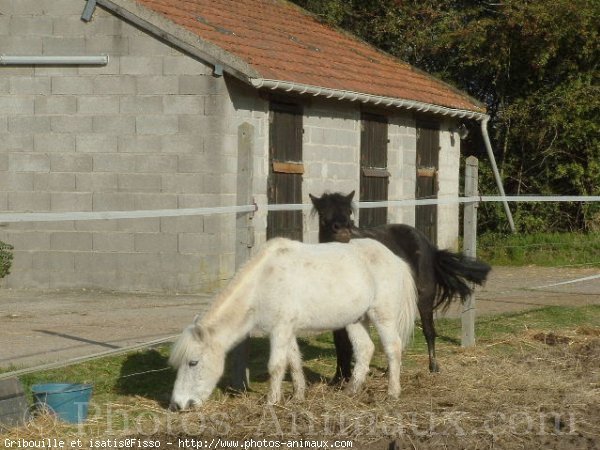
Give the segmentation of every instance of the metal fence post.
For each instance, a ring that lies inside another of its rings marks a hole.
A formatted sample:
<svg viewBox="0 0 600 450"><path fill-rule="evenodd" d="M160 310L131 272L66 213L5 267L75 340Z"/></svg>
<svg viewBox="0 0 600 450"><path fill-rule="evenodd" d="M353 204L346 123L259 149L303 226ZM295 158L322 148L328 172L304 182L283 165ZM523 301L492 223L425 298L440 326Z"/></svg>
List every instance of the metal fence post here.
<svg viewBox="0 0 600 450"><path fill-rule="evenodd" d="M477 215L478 201L465 203L464 209L463 246L463 252L466 257L476 258L477 223ZM475 298L473 294L466 299L463 305L463 309L461 317L462 330L461 343L463 347L470 347L475 345ZM479 195L478 190L478 159L473 156L466 158L465 175L465 197L476 197Z"/></svg>

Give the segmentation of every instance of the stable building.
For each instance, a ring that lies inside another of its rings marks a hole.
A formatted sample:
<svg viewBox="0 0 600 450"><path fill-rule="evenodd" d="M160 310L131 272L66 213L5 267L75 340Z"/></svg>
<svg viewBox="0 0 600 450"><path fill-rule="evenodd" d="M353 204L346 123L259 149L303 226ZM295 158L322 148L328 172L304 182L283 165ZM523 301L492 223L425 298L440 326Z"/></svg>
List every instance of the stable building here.
<svg viewBox="0 0 600 450"><path fill-rule="evenodd" d="M485 107L462 92L324 23L297 6L283 0L0 0L0 224L0 239L15 246L12 274L1 281L5 287L66 288L194 292L213 289L229 278L258 245L270 237L283 235L309 242L317 242L318 223L308 210L267 212L268 204L310 204L308 194L320 195L325 191L357 192L356 200L365 201L458 197L460 142L457 130L464 119L485 119ZM458 204L364 209L357 218L361 226L402 222L417 226L441 247L456 247L459 227ZM98 220L74 220L74 213L229 207L256 204L257 211ZM62 213L61 220L27 222L7 221L10 213Z"/></svg>

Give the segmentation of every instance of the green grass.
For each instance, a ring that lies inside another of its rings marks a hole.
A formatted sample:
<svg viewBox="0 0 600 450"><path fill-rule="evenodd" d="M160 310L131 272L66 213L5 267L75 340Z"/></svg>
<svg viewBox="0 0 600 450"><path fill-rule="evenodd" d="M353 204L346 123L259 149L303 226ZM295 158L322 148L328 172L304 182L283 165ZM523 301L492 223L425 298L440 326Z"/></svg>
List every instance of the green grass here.
<svg viewBox="0 0 600 450"><path fill-rule="evenodd" d="M53 370L23 376L21 380L27 389L33 384L48 382L73 382L94 384L94 401L98 404L108 403L131 404L139 397L156 401L163 406L167 405L175 377L175 371L167 367L168 345L117 357L110 357ZM503 341L507 336L520 334L530 329L548 331L571 330L583 326L600 327L600 305L581 307L549 307L523 312L491 316L478 319L476 326L477 343L483 345ZM304 360L305 373L309 382L314 382L332 377L335 366L335 355L331 333L324 334L299 340ZM265 393L268 380L267 365L269 346L267 338L253 338L251 346L250 367L252 390ZM442 319L435 322L438 333L438 357L450 357L449 353L460 350L461 323L456 319ZM412 367L426 364L427 346L420 330L416 326L413 341L404 358L405 367ZM372 334L378 348L372 366L384 370L386 363L380 349L376 334ZM498 344L494 349L506 353L510 348ZM226 385L226 378L221 385Z"/></svg>
<svg viewBox="0 0 600 450"><path fill-rule="evenodd" d="M505 235L489 233L478 236L477 254L479 258L488 262L493 265L504 265L519 266L528 265L551 266L582 265L600 267L600 233L555 233L517 234Z"/></svg>

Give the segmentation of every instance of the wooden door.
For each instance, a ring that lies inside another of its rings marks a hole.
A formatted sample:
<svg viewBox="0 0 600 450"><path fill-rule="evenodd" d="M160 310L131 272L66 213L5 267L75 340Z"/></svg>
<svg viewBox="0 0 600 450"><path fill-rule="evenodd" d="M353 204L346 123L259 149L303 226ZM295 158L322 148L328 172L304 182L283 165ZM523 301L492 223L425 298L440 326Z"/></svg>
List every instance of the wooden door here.
<svg viewBox="0 0 600 450"><path fill-rule="evenodd" d="M388 200L389 173L387 169L388 123L386 116L365 113L361 114L361 164L360 187L360 201L384 201ZM359 223L360 228L369 228L387 223L387 207L364 209L360 210Z"/></svg>
<svg viewBox="0 0 600 450"><path fill-rule="evenodd" d="M417 138L416 175L416 199L437 199L438 187L439 153L440 148L439 143L439 124L435 122L423 120L417 120ZM416 207L415 227L427 235L431 242L437 243L437 205L420 205Z"/></svg>
<svg viewBox="0 0 600 450"><path fill-rule="evenodd" d="M268 204L297 204L302 203L302 177L304 170L302 160L302 108L298 105L272 102L270 106L269 158L268 193ZM302 211L269 211L267 218L267 239L275 237L286 237L297 240L302 241L303 237L303 218Z"/></svg>

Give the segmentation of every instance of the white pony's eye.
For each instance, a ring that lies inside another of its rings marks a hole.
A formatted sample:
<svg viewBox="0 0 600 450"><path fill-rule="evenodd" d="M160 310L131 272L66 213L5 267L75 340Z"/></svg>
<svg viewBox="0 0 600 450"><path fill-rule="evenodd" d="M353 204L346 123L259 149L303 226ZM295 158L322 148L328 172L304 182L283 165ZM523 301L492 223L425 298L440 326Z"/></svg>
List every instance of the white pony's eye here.
<svg viewBox="0 0 600 450"><path fill-rule="evenodd" d="M188 363L189 367L193 367L197 366L198 362L198 360L193 360Z"/></svg>

